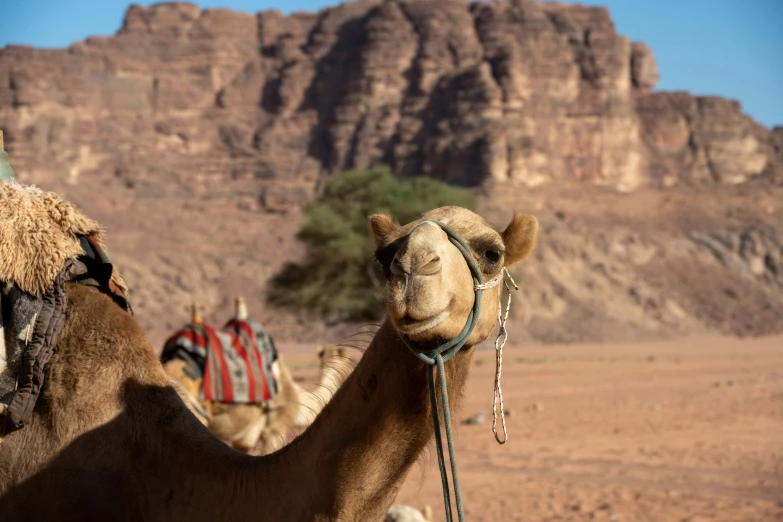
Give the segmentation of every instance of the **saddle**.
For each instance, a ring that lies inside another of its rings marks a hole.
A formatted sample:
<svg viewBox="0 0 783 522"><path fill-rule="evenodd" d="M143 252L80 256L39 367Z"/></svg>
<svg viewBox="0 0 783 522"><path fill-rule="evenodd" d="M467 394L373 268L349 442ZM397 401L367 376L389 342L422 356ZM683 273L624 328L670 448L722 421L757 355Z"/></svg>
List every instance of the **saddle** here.
<svg viewBox="0 0 783 522"><path fill-rule="evenodd" d="M271 367L277 359L277 352L271 337L259 322L250 318L242 320L233 317L220 331L203 322L191 322L172 335L165 343L161 356L162 364L177 358L185 363L184 372L191 380L202 379L199 400L229 403L260 404L271 400L278 394L278 385Z"/></svg>
<svg viewBox="0 0 783 522"><path fill-rule="evenodd" d="M34 187L12 183L0 185L0 434L16 430L28 422L45 382L45 370L55 346L64 321L68 301L66 283L72 282L90 286L107 295L120 307L132 314L124 282L109 260L102 244L103 233L98 223L85 217L72 205L56 194L44 192Z"/></svg>

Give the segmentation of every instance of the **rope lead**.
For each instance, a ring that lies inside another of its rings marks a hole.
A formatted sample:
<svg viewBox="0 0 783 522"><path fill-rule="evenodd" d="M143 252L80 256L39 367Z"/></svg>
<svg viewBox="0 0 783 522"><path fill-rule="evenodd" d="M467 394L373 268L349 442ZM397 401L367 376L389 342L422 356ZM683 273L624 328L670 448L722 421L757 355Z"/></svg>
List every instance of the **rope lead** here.
<svg viewBox="0 0 783 522"><path fill-rule="evenodd" d="M480 315L480 305L483 291L494 287L503 281L510 294L504 317L501 315L500 302L502 290L499 294L499 304L498 319L500 323L500 332L495 342L497 357L493 410L493 430L496 440L502 444L507 440L500 378L502 363L502 349L507 339L506 322L511 299L510 290L506 277L518 288L505 267L501 271L498 275L485 283L482 273L466 242L453 229L438 221L432 221L444 230L452 244L460 251L470 268L474 284L475 297L473 308L469 315L464 328L458 337L433 349L429 349L416 343L400 332L398 332L405 345L421 360L428 365L428 385L440 472L442 481L446 521L452 522L453 518L451 500L438 414L435 375L436 367L438 373L443 413L458 520L464 522L464 514L456 461L444 364L460 350L475 327ZM498 396L500 399L502 424L505 437L501 443L496 430L496 405ZM501 336L505 336L502 343L498 349L498 342Z"/></svg>

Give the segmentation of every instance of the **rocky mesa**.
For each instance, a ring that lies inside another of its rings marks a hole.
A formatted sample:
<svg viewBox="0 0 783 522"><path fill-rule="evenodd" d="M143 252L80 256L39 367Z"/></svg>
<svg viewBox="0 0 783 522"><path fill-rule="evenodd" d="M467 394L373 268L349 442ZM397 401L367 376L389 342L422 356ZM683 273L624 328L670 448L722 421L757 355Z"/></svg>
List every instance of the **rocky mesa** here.
<svg viewBox="0 0 783 522"><path fill-rule="evenodd" d="M723 333L762 334L783 331L783 255L780 198L783 181L783 128L767 129L744 114L736 101L677 92L654 92L659 75L652 50L617 33L607 9L527 0L468 2L460 0L359 0L314 13L261 12L255 15L174 2L127 9L121 30L112 37L93 37L56 51L9 45L0 51L0 127L6 132L6 147L20 180L64 192L107 225L114 256L132 285L138 317L155 341L185 318L186 302L195 297L216 311L225 311L236 292L252 293L251 302L271 321L274 335L293 341L327 335L330 327L267 308L262 299L266 280L286 260L302 254L294 238L302 205L311 199L324 175L386 162L401 176L427 175L481 192L483 211L502 220L512 208L526 208L540 215L547 231L535 260L525 270L532 283L524 288L518 326L535 342L601 340Z"/></svg>

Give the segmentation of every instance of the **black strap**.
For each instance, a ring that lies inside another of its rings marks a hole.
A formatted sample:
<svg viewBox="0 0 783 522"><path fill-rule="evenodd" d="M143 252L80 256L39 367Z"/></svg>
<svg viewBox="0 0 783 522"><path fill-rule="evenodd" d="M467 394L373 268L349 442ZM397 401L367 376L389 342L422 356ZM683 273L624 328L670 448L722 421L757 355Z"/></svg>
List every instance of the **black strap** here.
<svg viewBox="0 0 783 522"><path fill-rule="evenodd" d="M96 252L85 236L79 234L78 238L81 246L85 253L77 259L85 265L87 270L86 274L74 278L74 281L85 285L94 287L111 298L117 305L126 310L130 310L129 304L123 296L118 294L111 289L110 282L113 271L113 266L103 252Z"/></svg>

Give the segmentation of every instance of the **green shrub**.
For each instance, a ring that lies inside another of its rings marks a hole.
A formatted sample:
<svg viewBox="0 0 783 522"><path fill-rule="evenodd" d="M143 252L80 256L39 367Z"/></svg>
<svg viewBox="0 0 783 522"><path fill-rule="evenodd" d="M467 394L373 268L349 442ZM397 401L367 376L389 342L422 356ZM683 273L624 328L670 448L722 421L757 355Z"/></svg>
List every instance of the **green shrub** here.
<svg viewBox="0 0 783 522"><path fill-rule="evenodd" d="M374 213L387 213L402 223L410 222L428 210L447 205L455 205L473 209L474 199L467 191L429 178L398 179L387 167L376 167L362 171L349 171L334 175L327 180L321 196L306 208L307 217L296 237L307 244L306 259L301 263L288 263L270 282L269 302L276 305L308 310L328 320L352 321L375 320L383 315L383 296L379 284L380 272L374 259L372 246L368 234L367 217Z"/></svg>

